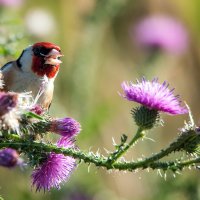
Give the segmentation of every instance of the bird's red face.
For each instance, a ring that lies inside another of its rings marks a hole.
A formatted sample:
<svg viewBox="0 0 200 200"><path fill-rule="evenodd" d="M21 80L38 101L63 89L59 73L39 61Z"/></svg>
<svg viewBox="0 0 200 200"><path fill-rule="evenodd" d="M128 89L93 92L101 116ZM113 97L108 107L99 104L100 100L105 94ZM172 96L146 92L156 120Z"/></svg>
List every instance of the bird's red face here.
<svg viewBox="0 0 200 200"><path fill-rule="evenodd" d="M60 63L61 63L60 58L62 56L61 52L60 47L54 44L47 42L38 42L40 43L35 43L32 48L33 54L32 65L31 69L32 67L33 72L40 76L44 76L45 75L49 78L54 78L57 73L59 69Z"/></svg>

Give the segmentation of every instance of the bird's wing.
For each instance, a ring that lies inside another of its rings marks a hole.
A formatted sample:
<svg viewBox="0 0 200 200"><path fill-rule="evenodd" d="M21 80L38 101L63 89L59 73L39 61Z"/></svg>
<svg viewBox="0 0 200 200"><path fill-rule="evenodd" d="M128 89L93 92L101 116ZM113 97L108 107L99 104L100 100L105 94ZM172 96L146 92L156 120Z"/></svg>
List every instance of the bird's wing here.
<svg viewBox="0 0 200 200"><path fill-rule="evenodd" d="M48 110L51 104L53 96L54 85L53 84L49 84L47 88L45 90L41 96L38 101L39 104L43 106L42 107Z"/></svg>
<svg viewBox="0 0 200 200"><path fill-rule="evenodd" d="M5 85L4 86L3 90L6 91L13 91L13 87L16 81L16 79L21 71L22 71L21 68L18 67L16 61L11 61L6 64L1 68L0 69L0 73L2 74L2 78L3 80Z"/></svg>

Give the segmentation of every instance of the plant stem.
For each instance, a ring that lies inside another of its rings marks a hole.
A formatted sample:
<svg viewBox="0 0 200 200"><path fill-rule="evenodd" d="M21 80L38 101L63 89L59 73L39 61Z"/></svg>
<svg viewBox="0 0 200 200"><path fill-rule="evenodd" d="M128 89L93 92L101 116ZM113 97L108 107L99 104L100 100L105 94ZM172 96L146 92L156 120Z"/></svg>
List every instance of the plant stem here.
<svg viewBox="0 0 200 200"><path fill-rule="evenodd" d="M141 162L139 166L136 162L129 162L125 163L121 162L118 162L112 165L114 169L123 170L133 171L137 169L143 169L150 168L154 170L157 169L161 169L164 171L170 170L174 172L180 170L182 170L184 167L195 166L195 164L200 163L200 157L196 158L182 161L178 161L160 162L154 162L143 164Z"/></svg>
<svg viewBox="0 0 200 200"><path fill-rule="evenodd" d="M101 166L104 167L109 168L109 167L106 161L108 160L104 158L96 155L94 153L90 153L86 154L79 150L78 150L71 148L60 148L55 145L46 144L38 142L33 141L27 142L21 139L20 141L19 139L16 141L9 141L1 142L0 144L0 148L7 147L13 148L17 150L21 150L23 152L29 152L33 151L44 152L48 153L49 152L53 152L58 154L62 154L68 156L70 156L76 159L82 160L87 163L93 163L97 166Z"/></svg>
<svg viewBox="0 0 200 200"><path fill-rule="evenodd" d="M58 148L57 146L36 142L32 142L28 143L23 140L18 139L18 142L8 141L0 143L0 148L5 147L9 147L19 150L17 149L25 150L25 152L28 148L30 151L34 149L38 151L39 152L43 151L46 152L53 152L62 154L73 157L73 158L82 160L86 163L92 163L97 166L101 167L105 167L107 169L113 169L124 170L132 171L140 168L144 169L149 168L155 169L170 170L174 171L181 170L185 167L194 165L196 163L200 163L200 158L198 158L187 160L182 161L160 162L129 162L117 162L112 164L107 162L107 158L102 156L98 156L92 153L91 152L86 154L79 150L76 150L71 148L65 149L67 148Z"/></svg>
<svg viewBox="0 0 200 200"><path fill-rule="evenodd" d="M140 161L136 162L128 162L126 163L129 169L133 169L142 168L146 168L150 166L151 166L152 168L151 163L154 163L159 160L166 156L167 156L171 153L176 151L180 151L182 146L185 142L189 140L193 137L192 132L189 132L189 134L182 135L175 141L170 144L166 149L162 149L160 152L153 155Z"/></svg>
<svg viewBox="0 0 200 200"><path fill-rule="evenodd" d="M0 148L8 147L13 148L22 152L30 152L34 151L39 153L44 152L48 153L49 152L53 152L55 153L73 157L74 158L89 164L92 163L96 166L100 167L104 167L108 169L126 170L131 171L138 169L144 169L149 168L153 169L171 170L174 172L178 170L182 170L185 167L190 166L194 166L196 163L200 163L200 157L193 159L186 160L180 161L173 161L159 162L157 161L166 156L174 151L180 150L181 146L188 137L185 137L184 140L179 138L165 149L156 154L141 161L133 162L117 162L117 159L131 147L138 139L142 137L142 130L138 130L138 131L131 141L122 148L124 149L113 157L114 161L108 159L111 157L106 157L97 155L92 152L85 153L80 150L75 149L71 148L60 148L55 145L47 144L39 142L33 141L28 141L24 139L17 135L12 134L8 134L6 137L0 138Z"/></svg>
<svg viewBox="0 0 200 200"><path fill-rule="evenodd" d="M112 164L116 162L124 153L126 153L129 148L135 144L138 140L144 136L143 132L142 134L143 130L143 129L139 127L135 135L129 143L125 143L119 146L118 147L113 153L112 152L108 158L108 162Z"/></svg>

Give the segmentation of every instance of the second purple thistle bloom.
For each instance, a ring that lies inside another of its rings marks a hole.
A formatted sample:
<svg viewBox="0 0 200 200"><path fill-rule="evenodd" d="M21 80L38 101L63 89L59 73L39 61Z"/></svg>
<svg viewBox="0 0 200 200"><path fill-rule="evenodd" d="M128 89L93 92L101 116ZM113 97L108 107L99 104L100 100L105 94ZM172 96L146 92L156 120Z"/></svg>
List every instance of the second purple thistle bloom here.
<svg viewBox="0 0 200 200"><path fill-rule="evenodd" d="M152 49L153 48L157 48L161 50L164 50L169 53L173 54L177 54L184 53L187 48L188 44L188 36L186 31L183 25L182 24L171 17L167 16L162 16L156 15L158 16L153 16L145 18L138 23L131 31L131 35L134 40L139 46Z"/></svg>
<svg viewBox="0 0 200 200"><path fill-rule="evenodd" d="M48 191L52 188L58 188L59 190L61 183L62 183L68 180L70 176L76 165L75 160L74 158L67 156L62 155L64 154L57 154L53 152L50 152L45 161L33 171L32 176L32 185L36 187L36 191L44 190L44 193L47 189ZM57 146L59 147L68 148L74 148L74 141L69 138L65 137L64 139L62 138L57 142Z"/></svg>
<svg viewBox="0 0 200 200"><path fill-rule="evenodd" d="M163 112L173 115L183 114L188 113L188 111L185 107L181 106L181 102L179 98L179 96L175 96L173 93L174 89L170 90L169 85L165 82L162 84L158 83L158 79L154 79L151 81L147 81L144 77L140 83L137 79L137 83L135 84L131 82L123 82L122 84L122 88L124 92L123 97L130 101L134 101L150 109L152 109Z"/></svg>

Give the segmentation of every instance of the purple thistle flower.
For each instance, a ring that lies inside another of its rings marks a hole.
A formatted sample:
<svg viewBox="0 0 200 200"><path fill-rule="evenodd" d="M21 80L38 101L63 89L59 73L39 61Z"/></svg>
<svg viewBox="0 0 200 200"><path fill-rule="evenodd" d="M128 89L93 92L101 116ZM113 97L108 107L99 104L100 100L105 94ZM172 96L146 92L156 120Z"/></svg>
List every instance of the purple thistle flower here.
<svg viewBox="0 0 200 200"><path fill-rule="evenodd" d="M9 167L13 167L17 165L18 164L19 156L18 152L16 150L9 148L4 148L6 149L0 150L0 166Z"/></svg>
<svg viewBox="0 0 200 200"><path fill-rule="evenodd" d="M72 137L76 135L80 132L81 128L81 127L80 123L75 120L72 118L59 118L61 119L56 119L51 121L50 130L52 132L56 133L65 137L65 136L68 137Z"/></svg>
<svg viewBox="0 0 200 200"><path fill-rule="evenodd" d="M68 180L72 172L76 165L75 163L75 159L71 157L67 156L65 156L62 154L50 153L47 157L47 159L38 167L33 171L32 176L32 185L36 187L36 191L40 191L42 188L44 191L48 190L48 192L51 188L55 188L59 189L61 183ZM66 138L63 143L59 141L57 142L58 147L63 147L67 148L74 147L74 142L68 138Z"/></svg>
<svg viewBox="0 0 200 200"><path fill-rule="evenodd" d="M169 90L168 86L169 86L165 81L162 85L158 83L158 79L153 79L151 82L146 80L144 77L140 83L137 79L137 84L133 84L132 82L128 83L129 82L123 82L121 86L124 91L125 95L121 95L129 101L134 101L141 104L146 107L150 109L153 109L158 111L165 112L172 115L189 113L188 112L188 111L185 107L181 107L179 97L179 96L174 96L173 91L175 89Z"/></svg>
<svg viewBox="0 0 200 200"><path fill-rule="evenodd" d="M0 127L6 129L11 129L17 132L19 131L19 123L20 113L21 113L19 100L20 96L21 95L13 92L0 92Z"/></svg>
<svg viewBox="0 0 200 200"><path fill-rule="evenodd" d="M186 50L188 42L188 37L185 28L178 22L174 19L170 17L166 16L154 16L143 19L133 28L131 35L132 36L134 41L135 41L142 47L144 47L152 49L156 48L161 49L173 54L183 53Z"/></svg>
<svg viewBox="0 0 200 200"><path fill-rule="evenodd" d="M10 93L0 92L0 116L2 116L9 112L10 111L17 106L18 99L18 95L15 93Z"/></svg>

